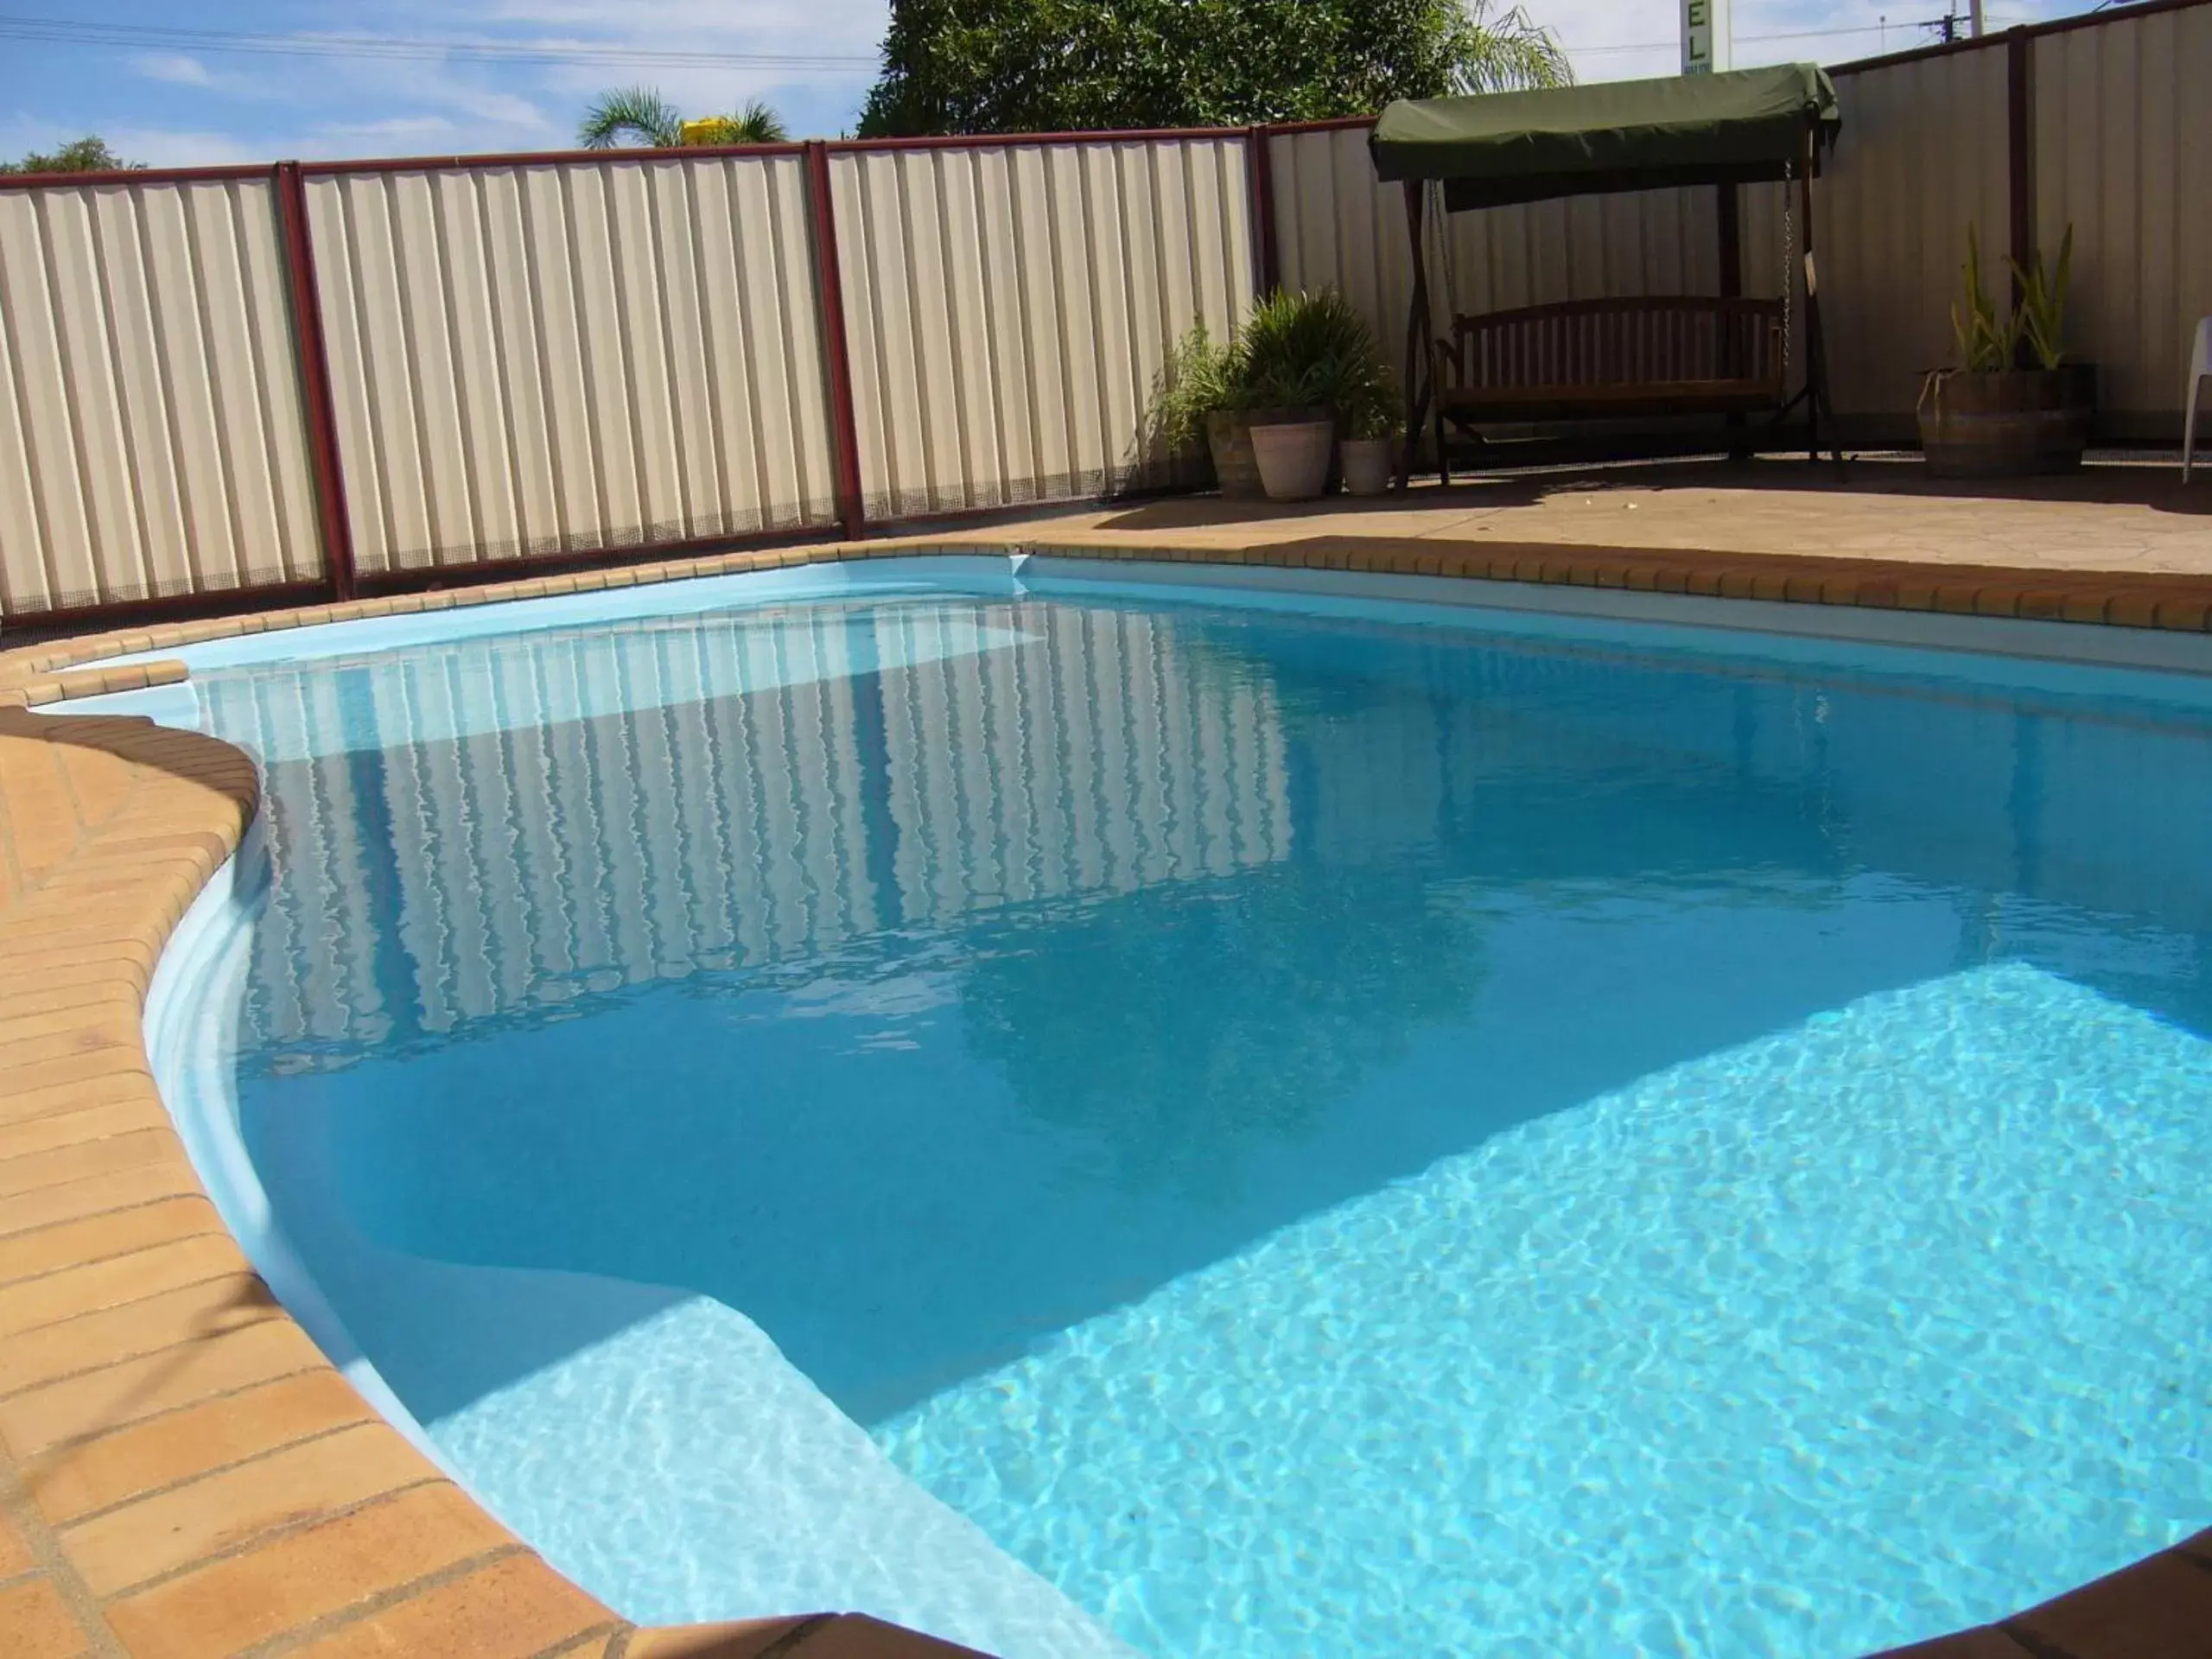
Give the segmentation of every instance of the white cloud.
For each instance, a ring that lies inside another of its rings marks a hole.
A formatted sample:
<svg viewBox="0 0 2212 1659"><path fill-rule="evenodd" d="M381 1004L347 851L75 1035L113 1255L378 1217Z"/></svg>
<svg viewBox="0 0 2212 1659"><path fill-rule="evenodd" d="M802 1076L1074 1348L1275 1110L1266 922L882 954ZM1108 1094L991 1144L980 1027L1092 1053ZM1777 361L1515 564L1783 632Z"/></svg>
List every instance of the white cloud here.
<svg viewBox="0 0 2212 1659"><path fill-rule="evenodd" d="M204 64L194 57L181 54L150 54L134 55L127 60L133 72L146 79L181 86L207 86L213 85L213 78Z"/></svg>

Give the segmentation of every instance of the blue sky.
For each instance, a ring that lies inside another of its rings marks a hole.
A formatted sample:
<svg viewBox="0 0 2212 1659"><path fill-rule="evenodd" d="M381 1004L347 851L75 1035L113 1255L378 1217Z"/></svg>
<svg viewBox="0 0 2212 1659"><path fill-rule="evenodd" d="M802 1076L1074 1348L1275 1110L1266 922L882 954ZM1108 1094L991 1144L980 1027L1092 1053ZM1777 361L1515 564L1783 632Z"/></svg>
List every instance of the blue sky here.
<svg viewBox="0 0 2212 1659"><path fill-rule="evenodd" d="M800 136L833 136L850 127L871 78L887 0L100 0L81 11L51 0L11 0L0 21L46 17L111 29L103 41L0 39L0 156L12 156L96 130L131 158L156 164L563 148L571 144L577 115L598 89L637 80L656 85L688 112L709 113L757 95L771 99ZM1735 0L1738 65L1803 57L1836 62L1926 39L1916 22L1942 11L1946 0ZM1531 14L1559 33L1586 80L1673 72L1678 0L1528 0ZM268 37L372 36L386 43L380 53L306 55L232 49L209 35ZM1990 29L2084 9L2092 0L1987 0ZM442 51L448 42L480 42L498 53L537 50L539 60Z"/></svg>

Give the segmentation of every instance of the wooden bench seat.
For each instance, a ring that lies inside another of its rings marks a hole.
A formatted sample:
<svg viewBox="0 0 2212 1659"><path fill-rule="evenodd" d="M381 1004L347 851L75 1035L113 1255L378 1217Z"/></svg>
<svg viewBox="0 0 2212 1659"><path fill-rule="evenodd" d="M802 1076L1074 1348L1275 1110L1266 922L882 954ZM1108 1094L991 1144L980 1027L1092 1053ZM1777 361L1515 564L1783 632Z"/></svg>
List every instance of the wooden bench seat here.
<svg viewBox="0 0 2212 1659"><path fill-rule="evenodd" d="M1453 319L1451 340L1436 343L1438 410L1456 425L1658 415L1738 414L1779 408L1786 398L1783 308L1780 302L1696 296L1645 296L1565 302Z"/></svg>

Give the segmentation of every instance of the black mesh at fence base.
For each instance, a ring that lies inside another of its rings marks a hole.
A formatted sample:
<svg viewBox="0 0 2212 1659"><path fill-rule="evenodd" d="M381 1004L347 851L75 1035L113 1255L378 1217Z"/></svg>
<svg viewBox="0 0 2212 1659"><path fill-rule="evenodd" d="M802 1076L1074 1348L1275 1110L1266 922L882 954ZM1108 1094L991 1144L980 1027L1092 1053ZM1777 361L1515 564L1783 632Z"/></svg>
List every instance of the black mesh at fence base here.
<svg viewBox="0 0 2212 1659"><path fill-rule="evenodd" d="M550 557L588 557L595 554L652 556L657 550L817 529L833 535L838 524L835 504L824 498L765 508L701 516L688 522L667 520L618 528L609 532L510 538L473 544L402 550L397 563L363 560L356 567L364 575L391 575L459 568L480 568Z"/></svg>
<svg viewBox="0 0 2212 1659"><path fill-rule="evenodd" d="M902 521L921 520L967 512L1108 500L1124 496L1205 488L1213 481L1210 465L1200 460L1181 459L1006 480L878 492L866 497L863 506L870 530L889 528Z"/></svg>

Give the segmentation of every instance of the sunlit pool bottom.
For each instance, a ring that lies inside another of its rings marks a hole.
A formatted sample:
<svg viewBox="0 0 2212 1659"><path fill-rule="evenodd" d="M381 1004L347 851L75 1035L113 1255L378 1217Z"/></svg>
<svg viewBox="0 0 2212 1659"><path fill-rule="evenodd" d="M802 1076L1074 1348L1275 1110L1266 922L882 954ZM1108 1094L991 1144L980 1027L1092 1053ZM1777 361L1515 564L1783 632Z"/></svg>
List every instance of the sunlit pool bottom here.
<svg viewBox="0 0 2212 1659"><path fill-rule="evenodd" d="M2184 1535L2212 1516L2212 1363L2200 1339L2211 1278L2212 728L2201 683L1624 624L1217 594L1036 579L542 628L346 658L200 668L197 719L264 758L269 879L248 936L213 930L200 995L236 998L236 1056L201 1046L203 1096L233 1077L253 1191L326 1343L363 1357L474 1491L563 1568L640 1620L857 1606L1004 1654L1840 1654L1998 1616Z"/></svg>

